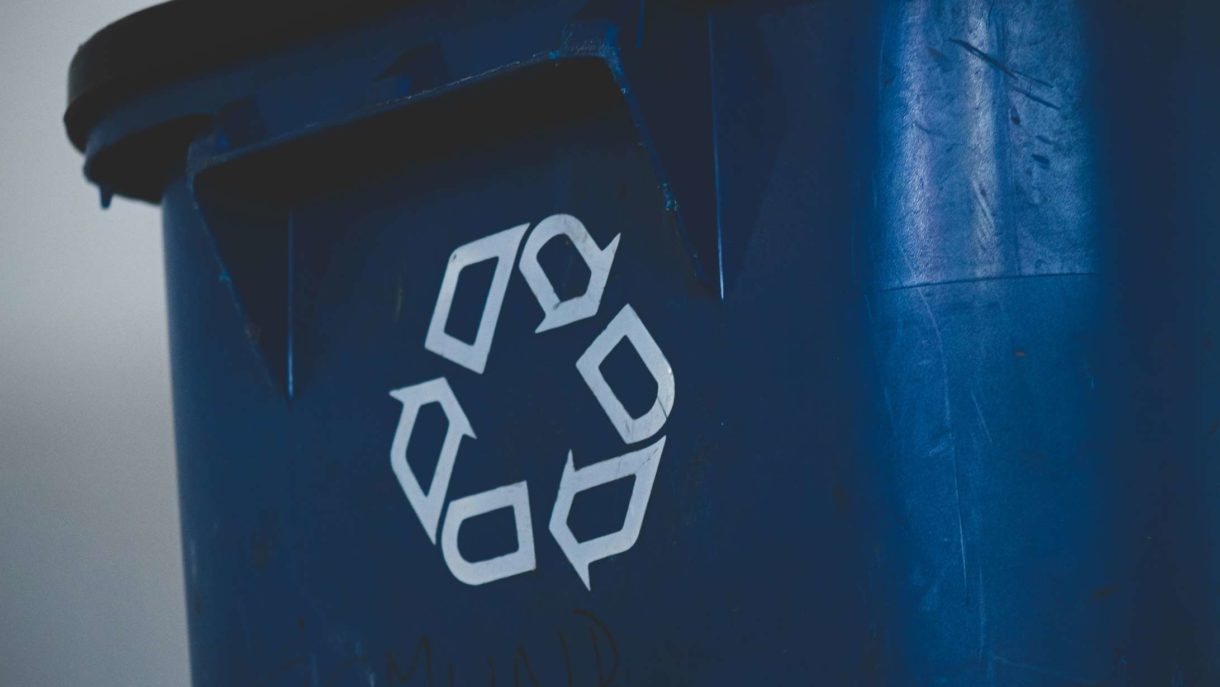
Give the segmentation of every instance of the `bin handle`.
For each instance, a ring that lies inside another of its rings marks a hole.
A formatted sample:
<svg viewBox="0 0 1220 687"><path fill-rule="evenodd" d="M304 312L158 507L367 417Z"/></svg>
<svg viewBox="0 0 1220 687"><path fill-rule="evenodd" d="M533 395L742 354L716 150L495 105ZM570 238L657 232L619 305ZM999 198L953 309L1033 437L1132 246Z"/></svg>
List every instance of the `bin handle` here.
<svg viewBox="0 0 1220 687"><path fill-rule="evenodd" d="M567 25L558 48L513 61L478 75L455 80L283 134L245 143L225 129L223 111L212 133L193 142L187 156L186 179L224 271L223 276L246 323L252 344L260 353L270 380L289 400L294 395L292 271L290 267L291 217L266 213L267 193L299 193L277 174L246 174L260 184L224 182L253 162L308 149L311 142L373 126L378 120L459 98L480 88L502 87L517 78L549 68L579 71L581 66L595 65L607 72L623 101L657 175L666 207L687 248L695 274L708 291L724 299L720 233L715 163L708 16L705 12L659 3L667 9L648 28L654 38L624 46L620 29L623 22L601 16L581 17Z"/></svg>
<svg viewBox="0 0 1220 687"><path fill-rule="evenodd" d="M593 60L602 63L614 80L657 175L667 211L672 214L689 251L699 280L723 299L724 294L717 204L708 15L679 3L659 3L666 11L652 10L656 16L648 26L650 41L623 45L622 19L598 16L613 13L597 9L603 6L621 7L621 3L594 3L594 9L567 25L557 48L506 63L479 75L460 78L429 89L385 101L327 121L245 145L232 146L232 139L220 131L195 141L190 148L186 168L188 183L197 189L200 179L254 155L281 150L316 136L363 125L376 118L454 96L543 66Z"/></svg>

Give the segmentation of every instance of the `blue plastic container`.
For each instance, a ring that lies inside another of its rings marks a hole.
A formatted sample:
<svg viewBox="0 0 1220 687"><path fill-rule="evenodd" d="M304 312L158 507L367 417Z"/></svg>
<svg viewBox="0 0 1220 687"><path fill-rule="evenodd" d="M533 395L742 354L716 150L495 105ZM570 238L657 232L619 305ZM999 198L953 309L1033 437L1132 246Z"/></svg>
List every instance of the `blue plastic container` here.
<svg viewBox="0 0 1220 687"><path fill-rule="evenodd" d="M73 60L67 127L100 190L163 205L183 535L194 681L198 685L993 685L1220 685L1220 286L1215 275L1220 241L1220 12L1204 1L565 0L217 4L176 1L133 16L98 33Z"/></svg>

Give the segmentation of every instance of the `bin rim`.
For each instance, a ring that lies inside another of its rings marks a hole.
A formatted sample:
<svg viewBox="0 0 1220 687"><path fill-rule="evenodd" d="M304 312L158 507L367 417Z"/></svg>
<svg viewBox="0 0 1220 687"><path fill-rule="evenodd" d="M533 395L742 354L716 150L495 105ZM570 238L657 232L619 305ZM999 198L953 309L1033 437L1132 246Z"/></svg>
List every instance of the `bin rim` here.
<svg viewBox="0 0 1220 687"><path fill-rule="evenodd" d="M367 19L419 0L265 0L170 0L133 13L106 26L79 46L69 66L67 107L63 119L71 143L84 153L92 129L108 113L128 101L169 83L275 50Z"/></svg>

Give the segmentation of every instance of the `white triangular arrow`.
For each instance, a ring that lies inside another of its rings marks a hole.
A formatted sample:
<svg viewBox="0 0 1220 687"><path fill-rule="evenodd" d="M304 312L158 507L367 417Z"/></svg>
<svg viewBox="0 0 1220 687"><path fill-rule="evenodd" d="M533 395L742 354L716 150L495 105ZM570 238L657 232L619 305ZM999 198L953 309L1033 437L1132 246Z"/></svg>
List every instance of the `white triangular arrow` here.
<svg viewBox="0 0 1220 687"><path fill-rule="evenodd" d="M573 455L569 452L549 525L550 531L586 587L591 590L589 567L592 562L629 550L638 539L665 442L664 437L648 447L578 469L574 468ZM582 542L578 541L568 525L568 519L573 501L578 493L633 475L634 483L623 526L618 531Z"/></svg>
<svg viewBox="0 0 1220 687"><path fill-rule="evenodd" d="M547 217L532 230L522 251L519 268L544 312L544 319L537 327L536 332L551 330L596 315L617 249L621 235L616 235L605 249L600 249L583 224L575 217L560 214ZM539 253L547 243L561 235L567 236L591 272L584 295L561 301L552 283L538 261Z"/></svg>
<svg viewBox="0 0 1220 687"><path fill-rule="evenodd" d="M529 225L524 224L482 238L459 247L450 255L425 340L425 348L479 374L484 371L520 241ZM474 343L468 343L455 338L445 331L460 275L464 268L495 258L497 264L484 305Z"/></svg>
<svg viewBox="0 0 1220 687"><path fill-rule="evenodd" d="M405 494L431 541L435 544L437 528L462 437L475 438L474 430L445 378L440 378L392 391L389 394L404 405L390 451L391 465ZM428 491L424 491L407 460L407 450L420 408L430 403L439 403L448 421L446 434Z"/></svg>

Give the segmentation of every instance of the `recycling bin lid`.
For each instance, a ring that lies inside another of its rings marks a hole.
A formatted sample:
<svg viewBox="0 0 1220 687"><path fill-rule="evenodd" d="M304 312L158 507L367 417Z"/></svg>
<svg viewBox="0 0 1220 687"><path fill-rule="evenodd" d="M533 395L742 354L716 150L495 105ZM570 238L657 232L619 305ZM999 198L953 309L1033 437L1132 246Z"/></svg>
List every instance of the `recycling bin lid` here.
<svg viewBox="0 0 1220 687"><path fill-rule="evenodd" d="M281 48L338 28L373 18L378 14L418 0L171 0L135 13L113 23L99 31L79 47L69 67L68 104L64 119L70 141L83 153L91 130L106 113L135 97L174 81Z"/></svg>

